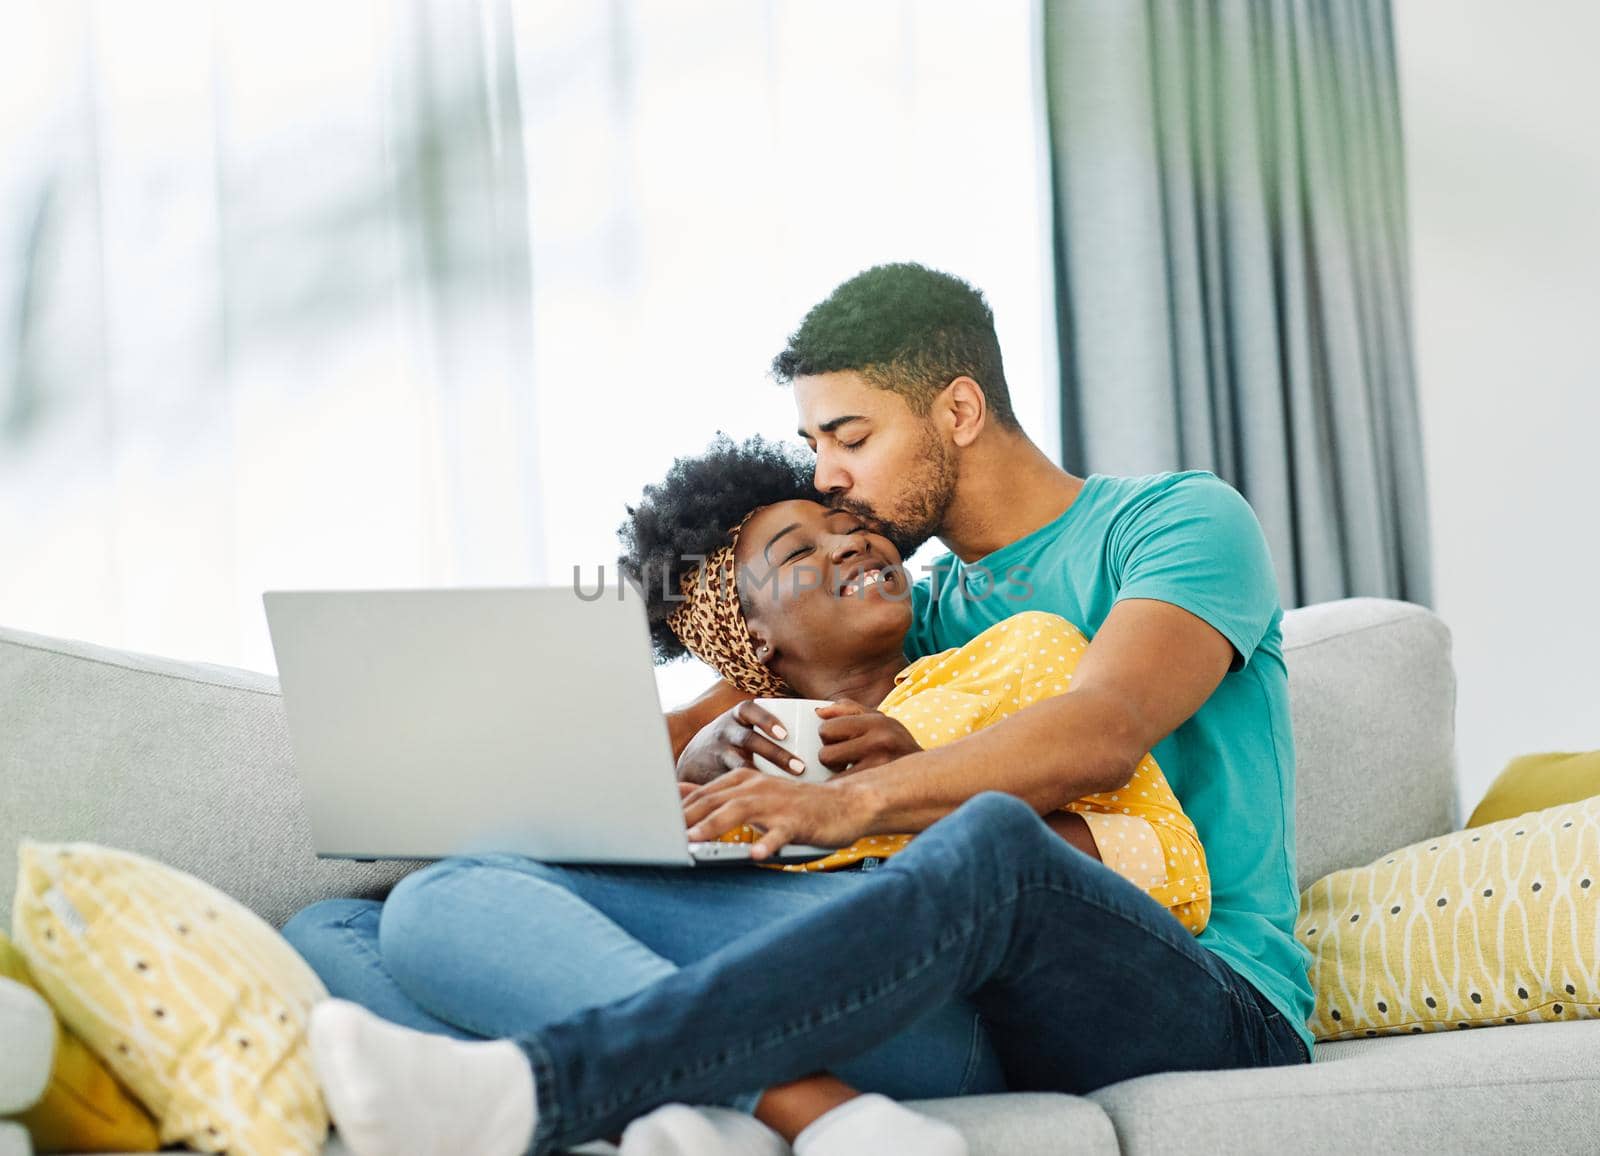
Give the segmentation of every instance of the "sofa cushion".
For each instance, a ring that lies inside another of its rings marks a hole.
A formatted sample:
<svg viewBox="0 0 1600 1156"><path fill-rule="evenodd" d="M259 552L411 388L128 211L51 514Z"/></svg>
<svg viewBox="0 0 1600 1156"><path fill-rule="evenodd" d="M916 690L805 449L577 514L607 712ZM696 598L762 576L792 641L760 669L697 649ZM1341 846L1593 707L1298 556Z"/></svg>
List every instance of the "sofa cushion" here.
<svg viewBox="0 0 1600 1156"><path fill-rule="evenodd" d="M1310 1025L1318 1040L1600 1017L1600 983L1590 973L1600 922L1600 796L1429 839L1392 852L1363 867L1334 872L1304 892L1295 936L1314 954L1310 973L1317 1001Z"/></svg>
<svg viewBox="0 0 1600 1156"><path fill-rule="evenodd" d="M202 1152L228 1151L236 1156L317 1156L327 1135L328 1120L305 1034L311 1008L328 994L303 959L259 917L212 886L146 858L92 844L23 844L15 909L16 938L36 980L69 1028L95 1050L156 1118L162 1142L182 1142Z"/></svg>
<svg viewBox="0 0 1600 1156"><path fill-rule="evenodd" d="M1466 825L1476 827L1535 811L1600 795L1600 751L1530 754L1513 759L1494 781L1475 808Z"/></svg>
<svg viewBox="0 0 1600 1156"><path fill-rule="evenodd" d="M1455 691L1449 631L1440 619L1424 607L1389 600L1362 598L1315 605L1286 613L1282 625L1296 756L1297 879L1301 890L1331 871L1367 863L1386 851L1458 828L1453 742Z"/></svg>
<svg viewBox="0 0 1600 1156"><path fill-rule="evenodd" d="M911 1108L951 1124L960 1130L968 1141L970 1156L1022 1156L1028 1154L1071 1156L1115 1156L1119 1151L1116 1133L1109 1118L1097 1104L1085 1097L1048 1093L1014 1093L912 1102Z"/></svg>
<svg viewBox="0 0 1600 1156"><path fill-rule="evenodd" d="M1123 1082L1090 1095L1110 1116L1125 1156L1182 1152L1228 1152L1232 1156L1268 1156L1375 1151L1401 1156L1449 1152L1561 1154L1595 1149L1594 1121L1600 1118L1600 1020L1352 1040L1316 1045L1315 1064L1219 1072L1169 1073Z"/></svg>

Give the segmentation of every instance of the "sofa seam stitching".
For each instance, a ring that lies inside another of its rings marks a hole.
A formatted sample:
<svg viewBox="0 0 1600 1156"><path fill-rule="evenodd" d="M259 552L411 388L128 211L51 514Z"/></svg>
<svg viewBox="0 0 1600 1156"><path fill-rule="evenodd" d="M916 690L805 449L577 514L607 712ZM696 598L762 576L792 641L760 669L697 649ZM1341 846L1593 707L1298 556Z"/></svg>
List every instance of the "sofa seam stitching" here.
<svg viewBox="0 0 1600 1156"><path fill-rule="evenodd" d="M1557 1079L1527 1079L1490 1081L1464 1084L1458 1082L1400 1087L1386 1084L1365 1088L1327 1090L1309 1089L1292 1093L1296 1099L1310 1099L1376 1095L1387 1096L1411 1095L1420 1092L1493 1090L1510 1086L1532 1086L1551 1087L1568 1084L1600 1084L1600 1078L1579 1076ZM1239 1097L1219 1097L1212 1095L1190 1100L1174 1106L1163 1105L1159 1113L1165 1118L1176 1106L1179 1110L1218 1105L1234 1105L1283 1101L1279 1095L1253 1094ZM1115 1110L1096 1099L1109 1116ZM1334 1060L1322 1063L1337 1063L1342 1061ZM1138 1113L1143 1110L1134 1108L1133 1112Z"/></svg>
<svg viewBox="0 0 1600 1156"><path fill-rule="evenodd" d="M262 696L282 699L281 691L272 691L213 680L209 680L155 670L148 668L19 641L15 639L3 639L4 644L37 652L159 678L230 690L237 690Z"/></svg>
<svg viewBox="0 0 1600 1156"><path fill-rule="evenodd" d="M1328 643L1351 638L1375 630L1391 627L1404 622L1427 619L1414 615L1398 615L1387 620L1369 623L1362 626L1304 641L1298 641L1284 648L1286 653L1308 649Z"/></svg>

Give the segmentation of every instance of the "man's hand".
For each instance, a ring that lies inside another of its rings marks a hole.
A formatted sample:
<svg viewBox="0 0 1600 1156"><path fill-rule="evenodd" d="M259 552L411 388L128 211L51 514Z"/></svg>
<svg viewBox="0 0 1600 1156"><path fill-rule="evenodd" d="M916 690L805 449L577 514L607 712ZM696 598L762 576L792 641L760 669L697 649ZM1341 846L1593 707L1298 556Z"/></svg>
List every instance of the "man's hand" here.
<svg viewBox="0 0 1600 1156"><path fill-rule="evenodd" d="M750 853L753 860L767 859L785 845L795 843L831 847L845 847L868 832L870 817L847 780L819 784L787 781L748 767L725 774L711 783L696 787L679 783L690 841L711 841L748 823L762 831Z"/></svg>
<svg viewBox="0 0 1600 1156"><path fill-rule="evenodd" d="M805 769L805 764L767 735L783 738L788 736L778 719L751 700L744 700L723 713L697 733L684 748L676 764L679 781L697 784L706 784L736 768L751 767L751 756L759 754L798 777Z"/></svg>
<svg viewBox="0 0 1600 1156"><path fill-rule="evenodd" d="M839 774L855 772L884 764L922 749L910 732L897 720L848 699L841 699L817 709L817 716L823 720L817 731L822 742L818 758L824 766Z"/></svg>

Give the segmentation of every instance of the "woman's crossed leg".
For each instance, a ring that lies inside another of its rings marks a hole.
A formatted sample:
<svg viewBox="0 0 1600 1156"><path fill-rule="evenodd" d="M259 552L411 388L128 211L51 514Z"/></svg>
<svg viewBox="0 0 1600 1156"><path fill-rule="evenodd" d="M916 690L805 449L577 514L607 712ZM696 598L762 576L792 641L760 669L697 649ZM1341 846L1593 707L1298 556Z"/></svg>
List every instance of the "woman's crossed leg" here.
<svg viewBox="0 0 1600 1156"><path fill-rule="evenodd" d="M753 931L815 909L863 884L871 871L795 874L738 867L685 870L550 866L519 856L498 854L445 860L402 880L384 905L372 900L331 900L309 906L285 925L284 934L318 972L333 995L359 1004L393 1023L459 1039L522 1037L582 1010L627 998ZM857 1089L900 1100L1003 1091L1005 1079L981 1019L971 1004L958 1000L935 1009L904 1030L834 1068L836 1079L812 1078L718 1096L713 1102L757 1115L788 1138ZM771 984L805 985L822 970L847 972L862 961L802 956L771 961Z"/></svg>

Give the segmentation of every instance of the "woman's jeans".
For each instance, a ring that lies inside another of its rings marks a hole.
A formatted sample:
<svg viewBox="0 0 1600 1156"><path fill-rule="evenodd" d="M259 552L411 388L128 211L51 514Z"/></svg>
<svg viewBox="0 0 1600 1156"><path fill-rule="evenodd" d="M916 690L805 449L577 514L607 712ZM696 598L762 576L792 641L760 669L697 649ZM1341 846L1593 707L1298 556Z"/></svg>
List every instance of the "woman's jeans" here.
<svg viewBox="0 0 1600 1156"><path fill-rule="evenodd" d="M784 873L744 866L675 869L549 866L521 856L499 854L443 860L404 879L383 904L368 899L328 900L301 910L282 930L334 995L357 1003L394 1023L462 1039L521 1037L586 1008L621 1000L744 935L820 907L856 888L871 872ZM835 1075L859 1088L903 1100L1005 1091L1000 1064L975 1008L963 999L933 1009L905 1030L835 1067ZM803 987L817 962L806 955L772 963L766 982ZM763 1088L749 1085L702 1101L753 1111Z"/></svg>
<svg viewBox="0 0 1600 1156"><path fill-rule="evenodd" d="M508 890L491 911L450 911L450 899L423 900L455 870L446 862L411 877L397 887L379 926L382 963L401 988L443 1023L517 1039L534 1071L539 1110L533 1152L542 1153L620 1131L629 1121L667 1102L716 1103L822 1070L863 1085L852 1065L911 1037L942 1012L978 1013L1007 1088L1080 1093L1148 1073L1304 1063L1309 1059L1297 1034L1272 1005L1141 890L1059 838L1019 799L992 791L976 796L872 872L853 873L828 896L775 919L746 916L740 879L763 876L755 891L826 877L742 869L680 873L538 869L530 880L556 870L574 904L589 911L571 921L615 928L633 911L639 945L597 957L575 954L553 968L549 935L497 934L497 923L520 922L519 898ZM611 970L638 963L638 950L681 962L613 1001L536 1022L538 1000L519 992L555 975L588 976L602 989ZM309 931L319 904L284 929L338 995L349 963L342 954L334 967ZM932 1048L903 1056L900 1077L954 1058ZM439 924L472 929L470 941L448 944ZM503 1023L474 1018L488 1008L515 1009ZM723 890L721 901L699 899L701 886ZM445 968L419 984L418 969ZM381 998L367 1006L395 1019ZM548 888L530 893L549 906Z"/></svg>

